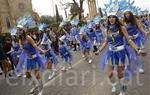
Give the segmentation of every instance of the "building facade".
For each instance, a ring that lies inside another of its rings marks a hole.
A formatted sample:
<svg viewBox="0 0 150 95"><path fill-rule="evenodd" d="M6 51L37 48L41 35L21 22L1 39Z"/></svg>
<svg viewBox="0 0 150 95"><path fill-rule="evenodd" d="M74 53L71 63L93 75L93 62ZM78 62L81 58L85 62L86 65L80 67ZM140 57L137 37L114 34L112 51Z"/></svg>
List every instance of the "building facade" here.
<svg viewBox="0 0 150 95"><path fill-rule="evenodd" d="M0 0L0 32L7 32L9 28L14 27L12 26L16 25L16 23L17 19L21 16L27 15L31 15L35 13L33 12L32 7L32 1L30 0Z"/></svg>

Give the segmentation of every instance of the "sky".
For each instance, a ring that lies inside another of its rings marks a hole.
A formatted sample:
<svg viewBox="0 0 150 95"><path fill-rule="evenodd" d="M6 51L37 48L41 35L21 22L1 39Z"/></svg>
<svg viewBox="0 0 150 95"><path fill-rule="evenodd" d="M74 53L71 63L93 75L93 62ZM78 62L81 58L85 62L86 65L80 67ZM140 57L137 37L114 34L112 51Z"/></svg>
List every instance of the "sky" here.
<svg viewBox="0 0 150 95"><path fill-rule="evenodd" d="M58 6L58 8L59 14L63 16L64 17L65 17L65 13L62 7L61 6L60 1L62 1L64 3L68 1L73 1L71 0L32 0L33 10L37 12L40 16L43 15L47 15L54 16L55 12L55 4L59 5ZM136 5L142 8L143 9L148 9L150 12L150 0L133 0L135 1L135 5ZM96 0L97 4L97 8L99 7L104 8L104 4L106 4L110 1L108 0ZM85 14L89 13L88 12L88 9L87 0L85 0L83 5L84 13ZM69 9L67 11L69 14ZM78 1L80 0L75 0Z"/></svg>

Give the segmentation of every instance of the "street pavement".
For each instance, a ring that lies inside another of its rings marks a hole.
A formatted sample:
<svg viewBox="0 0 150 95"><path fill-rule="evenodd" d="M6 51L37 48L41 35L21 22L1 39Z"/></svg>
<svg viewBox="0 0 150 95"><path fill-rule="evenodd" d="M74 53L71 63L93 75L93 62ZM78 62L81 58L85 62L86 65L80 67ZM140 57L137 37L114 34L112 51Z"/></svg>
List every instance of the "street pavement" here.
<svg viewBox="0 0 150 95"><path fill-rule="evenodd" d="M72 63L73 65L73 69L66 71L68 72L63 72L60 70L61 64L61 60L59 61L58 72L57 70L57 75L54 79L50 80L47 79L50 72L47 70L45 75L44 78L44 95L119 95L119 84L117 87L117 92L115 93L111 93L111 85L110 87L108 80L107 82L107 78L104 73L100 71L100 55L98 56L92 54L93 62L92 64L87 63L82 57L82 55L81 53L77 51L78 52L73 52L74 58ZM133 77L131 81L129 83L128 89L126 95L150 95L150 63L150 43L148 40L145 47L146 47L147 56L145 58L144 56L145 66L144 64L145 73L143 74L136 74L134 70L133 72L134 72L132 77ZM0 95L30 95L29 92L29 91L32 87L32 86L29 80L21 77L17 79L10 79L9 81L2 76L0 76ZM18 84L14 86L10 86L8 82L12 83L16 83Z"/></svg>

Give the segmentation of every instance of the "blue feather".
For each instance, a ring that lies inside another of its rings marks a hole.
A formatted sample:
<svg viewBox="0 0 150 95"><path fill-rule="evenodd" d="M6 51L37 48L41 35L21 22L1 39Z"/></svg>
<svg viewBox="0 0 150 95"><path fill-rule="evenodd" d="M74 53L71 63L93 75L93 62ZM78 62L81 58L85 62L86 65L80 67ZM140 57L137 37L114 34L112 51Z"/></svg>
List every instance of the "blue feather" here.
<svg viewBox="0 0 150 95"><path fill-rule="evenodd" d="M13 27L15 28L10 28L9 31L11 35L16 35L17 31L17 28Z"/></svg>
<svg viewBox="0 0 150 95"><path fill-rule="evenodd" d="M129 4L133 5L135 2L136 1L133 1Z"/></svg>
<svg viewBox="0 0 150 95"><path fill-rule="evenodd" d="M39 30L43 31L47 26L48 28L48 25L44 23L40 23L38 26Z"/></svg>
<svg viewBox="0 0 150 95"><path fill-rule="evenodd" d="M78 25L79 23L79 19L74 19L69 22L73 25Z"/></svg>
<svg viewBox="0 0 150 95"><path fill-rule="evenodd" d="M60 27L64 27L65 24L66 26L66 22L62 21L59 26Z"/></svg>

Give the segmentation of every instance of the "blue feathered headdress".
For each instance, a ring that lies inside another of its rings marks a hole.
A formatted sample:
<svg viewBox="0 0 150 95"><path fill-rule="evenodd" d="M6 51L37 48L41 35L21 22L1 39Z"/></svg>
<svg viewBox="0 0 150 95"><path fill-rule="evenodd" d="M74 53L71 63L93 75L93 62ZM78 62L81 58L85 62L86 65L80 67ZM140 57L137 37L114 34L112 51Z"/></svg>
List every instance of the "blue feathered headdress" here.
<svg viewBox="0 0 150 95"><path fill-rule="evenodd" d="M80 33L78 34L85 34L88 30L88 29L87 25L85 25L80 28Z"/></svg>
<svg viewBox="0 0 150 95"><path fill-rule="evenodd" d="M80 21L78 20L80 19L74 19L70 21L71 25L78 25Z"/></svg>
<svg viewBox="0 0 150 95"><path fill-rule="evenodd" d="M60 27L64 27L66 24L66 22L64 21L62 21L59 26Z"/></svg>
<svg viewBox="0 0 150 95"><path fill-rule="evenodd" d="M40 31L44 31L44 29L45 29L49 26L47 24L43 23L42 23L38 25L38 27Z"/></svg>
<svg viewBox="0 0 150 95"><path fill-rule="evenodd" d="M37 27L37 25L35 21L33 20L32 16L22 16L24 17L20 17L17 22L17 27L20 28L25 28L29 29Z"/></svg>
<svg viewBox="0 0 150 95"><path fill-rule="evenodd" d="M12 36L15 35L16 35L17 31L17 28L15 26L14 28L10 28L9 31Z"/></svg>
<svg viewBox="0 0 150 95"><path fill-rule="evenodd" d="M95 22L94 19L92 19L88 21L88 28L93 28L95 26Z"/></svg>
<svg viewBox="0 0 150 95"><path fill-rule="evenodd" d="M113 3L113 0L110 0L109 4L105 4L105 6L106 8L102 10L105 10L105 13L107 16L114 15L116 16L119 9L119 7L118 0L115 0Z"/></svg>
<svg viewBox="0 0 150 95"><path fill-rule="evenodd" d="M99 24L101 20L100 16L96 16L94 19L94 23L97 24Z"/></svg>

